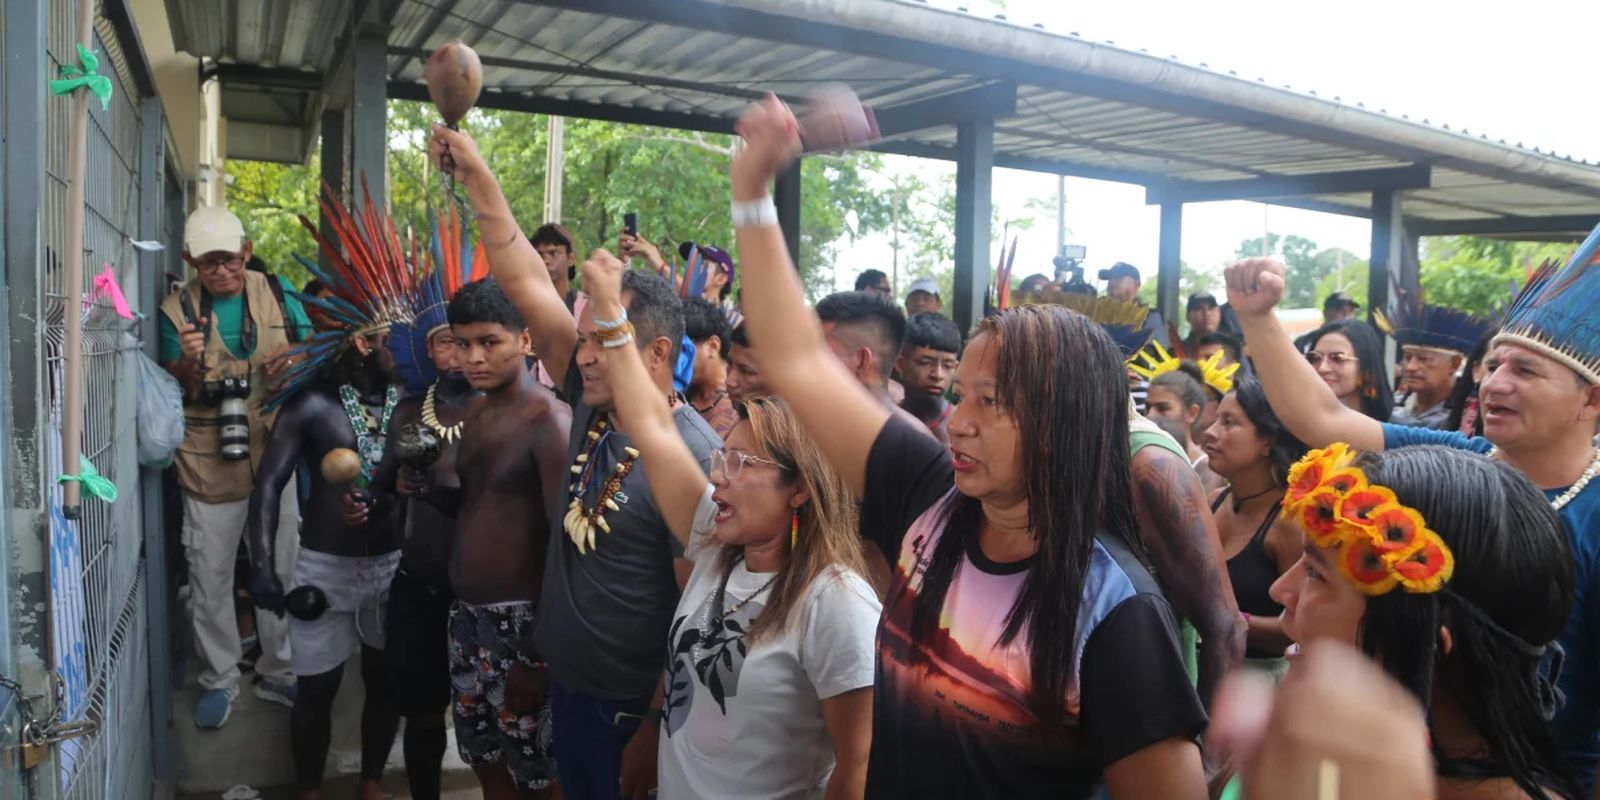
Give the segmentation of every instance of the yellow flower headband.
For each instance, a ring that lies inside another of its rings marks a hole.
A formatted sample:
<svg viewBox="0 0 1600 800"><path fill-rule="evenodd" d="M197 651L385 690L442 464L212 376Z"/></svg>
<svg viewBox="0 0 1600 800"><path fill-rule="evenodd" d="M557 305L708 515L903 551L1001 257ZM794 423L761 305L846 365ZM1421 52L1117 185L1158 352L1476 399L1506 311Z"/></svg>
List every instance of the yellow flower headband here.
<svg viewBox="0 0 1600 800"><path fill-rule="evenodd" d="M1129 368L1149 381L1160 375L1177 370L1182 360L1157 342L1153 340L1147 348L1139 353L1136 361L1130 363ZM1205 384L1224 396L1233 389L1233 379L1241 365L1237 363L1221 365L1226 351L1219 350L1210 357L1196 362L1202 371Z"/></svg>
<svg viewBox="0 0 1600 800"><path fill-rule="evenodd" d="M1363 593L1378 596L1399 587L1408 592L1421 594L1438 592L1453 574L1454 556L1436 532L1429 529L1419 512L1400 503L1391 489L1370 483L1363 470L1354 465L1357 453L1341 442L1310 452L1291 469L1282 508L1289 517L1299 522L1318 547L1338 547L1337 569Z"/></svg>

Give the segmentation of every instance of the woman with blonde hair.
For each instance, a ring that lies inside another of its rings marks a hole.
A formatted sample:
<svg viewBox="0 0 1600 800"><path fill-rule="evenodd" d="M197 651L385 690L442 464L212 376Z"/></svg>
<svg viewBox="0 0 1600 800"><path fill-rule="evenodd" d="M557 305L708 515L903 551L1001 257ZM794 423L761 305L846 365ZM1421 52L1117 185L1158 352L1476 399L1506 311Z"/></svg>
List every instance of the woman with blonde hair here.
<svg viewBox="0 0 1600 800"><path fill-rule="evenodd" d="M621 262L600 250L582 267L595 321L595 334L579 339L578 363L588 378L609 381L620 421L650 468L646 474L661 515L694 564L669 631L659 754L660 798L738 797L742 798L861 797L864 791L870 734L876 627L881 607L864 574L854 501L847 487L781 400L767 399L746 403L722 450L714 452L709 482L672 423L670 401L655 390L634 346L621 295Z"/></svg>

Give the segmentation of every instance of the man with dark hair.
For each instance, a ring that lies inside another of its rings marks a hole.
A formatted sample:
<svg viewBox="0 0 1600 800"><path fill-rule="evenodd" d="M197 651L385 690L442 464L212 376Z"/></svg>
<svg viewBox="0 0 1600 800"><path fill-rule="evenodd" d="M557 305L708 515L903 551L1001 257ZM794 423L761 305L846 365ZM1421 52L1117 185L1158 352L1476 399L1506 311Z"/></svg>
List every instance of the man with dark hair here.
<svg viewBox="0 0 1600 800"><path fill-rule="evenodd" d="M1189 332L1185 339L1185 348L1191 351L1198 346L1200 337L1219 332L1222 321L1222 310L1214 295L1208 292L1197 292L1189 296L1186 307L1186 318L1189 325Z"/></svg>
<svg viewBox="0 0 1600 800"><path fill-rule="evenodd" d="M1107 283L1106 295L1125 302L1143 304L1139 299L1139 291L1142 284L1142 275L1136 266L1123 262L1118 262L1111 267L1100 271L1099 278ZM1160 312L1152 308L1146 317L1144 329L1152 332L1152 338L1164 347L1171 346L1166 324Z"/></svg>
<svg viewBox="0 0 1600 800"><path fill-rule="evenodd" d="M887 300L893 300L893 290L888 277L883 271L875 269L869 269L860 273L855 281L854 290L875 293Z"/></svg>
<svg viewBox="0 0 1600 800"><path fill-rule="evenodd" d="M1217 366L1221 367L1230 364L1242 363L1242 346L1239 339L1231 335L1219 331L1196 337L1191 350L1192 359L1197 362L1203 362L1219 351L1223 352L1224 356Z"/></svg>
<svg viewBox="0 0 1600 800"><path fill-rule="evenodd" d="M705 298L689 298L684 304L685 326L686 335L695 345L695 358L693 376L686 391L687 398L691 404L721 437L725 438L740 418L730 398L726 387L732 343L730 326L721 308Z"/></svg>
<svg viewBox="0 0 1600 800"><path fill-rule="evenodd" d="M570 309L574 304L575 294L571 287L571 282L576 276L577 267L574 241L569 231L559 223L550 222L541 226L528 238L543 260L552 282Z"/></svg>
<svg viewBox="0 0 1600 800"><path fill-rule="evenodd" d="M711 453L722 445L714 430L672 390L672 377L684 328L682 304L661 276L637 272L625 273L622 290L626 319L598 320L587 306L574 321L534 248L519 234L502 190L469 136L436 124L430 154L463 185L476 212L491 271L530 327L535 351L551 375L564 376L564 394L574 409L567 454L570 464L551 521L565 532L551 537L533 636L548 664L554 752L566 796L578 798L642 797L655 787L664 642L679 593L671 537L653 499L642 462L615 418L599 336L603 329L611 346L636 346L657 389L673 403L677 430L708 473ZM632 342L614 332L631 326Z"/></svg>
<svg viewBox="0 0 1600 800"><path fill-rule="evenodd" d="M827 296L814 309L821 320L829 345L863 385L891 406L888 384L905 338L907 317L888 300L870 292L840 292Z"/></svg>
<svg viewBox="0 0 1600 800"><path fill-rule="evenodd" d="M936 312L914 315L907 323L905 340L897 364L906 395L900 407L920 419L941 442L948 443L947 426L951 406L944 398L958 364L961 341L959 330L953 321Z"/></svg>
<svg viewBox="0 0 1600 800"><path fill-rule="evenodd" d="M745 402L769 396L771 393L762 380L760 365L748 340L746 326L741 323L733 328L730 335L729 366L725 383L730 402L736 407Z"/></svg>
<svg viewBox="0 0 1600 800"><path fill-rule="evenodd" d="M1325 298L1322 308L1324 324L1346 319L1354 318L1360 305L1344 291L1334 291ZM1309 351L1315 344L1320 332L1320 325L1318 329L1302 335L1294 340L1295 348L1303 353Z"/></svg>

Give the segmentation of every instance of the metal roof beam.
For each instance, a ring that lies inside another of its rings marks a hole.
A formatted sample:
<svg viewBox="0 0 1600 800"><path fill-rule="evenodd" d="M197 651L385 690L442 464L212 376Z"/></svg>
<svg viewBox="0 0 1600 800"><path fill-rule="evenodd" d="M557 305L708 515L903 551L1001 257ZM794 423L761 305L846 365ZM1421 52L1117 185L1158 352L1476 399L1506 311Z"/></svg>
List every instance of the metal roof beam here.
<svg viewBox="0 0 1600 800"><path fill-rule="evenodd" d="M224 87L231 85L244 85L305 91L318 91L323 87L325 79L320 73L303 70L228 63L215 63L203 68L203 77L214 76L220 80Z"/></svg>
<svg viewBox="0 0 1600 800"><path fill-rule="evenodd" d="M618 123L644 125L721 134L733 134L736 120L722 117L565 100L490 90L485 89L480 96L476 106L483 108L603 120ZM389 81L388 96L395 99L430 102L426 86L420 83Z"/></svg>
<svg viewBox="0 0 1600 800"><path fill-rule="evenodd" d="M882 137L890 138L940 126L980 120L991 120L1016 115L1017 88L1014 83L996 82L902 104L873 110Z"/></svg>
<svg viewBox="0 0 1600 800"><path fill-rule="evenodd" d="M1424 163L1403 167L1298 175L1271 175L1246 179L1202 182L1193 181L1163 180L1147 186L1146 203L1152 205L1230 200L1264 200L1273 198L1427 188L1431 187L1432 169Z"/></svg>
<svg viewBox="0 0 1600 800"><path fill-rule="evenodd" d="M1600 224L1600 215L1568 215L1543 217L1504 217L1483 219L1443 220L1407 219L1407 229L1420 236L1471 235L1504 235L1523 234L1533 236L1553 236L1581 238Z"/></svg>

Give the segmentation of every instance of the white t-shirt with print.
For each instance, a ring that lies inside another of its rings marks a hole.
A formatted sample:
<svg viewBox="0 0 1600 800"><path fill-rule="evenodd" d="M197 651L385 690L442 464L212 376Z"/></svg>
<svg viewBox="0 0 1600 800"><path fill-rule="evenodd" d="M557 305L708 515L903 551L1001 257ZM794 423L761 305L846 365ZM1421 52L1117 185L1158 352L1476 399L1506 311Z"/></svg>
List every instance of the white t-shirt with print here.
<svg viewBox="0 0 1600 800"><path fill-rule="evenodd" d="M770 594L773 573L752 573L741 560L729 576L723 600L724 617L719 629L711 632L712 605L722 578L721 547L703 538L713 529L715 509L709 487L698 510L689 553L695 566L677 607L669 634L664 721L659 752L659 797L665 800L696 798L821 798L836 760L822 715L821 700L874 685L875 633L882 608L869 584L861 576L841 568L829 569L812 581L790 625L779 635L767 635L755 647L747 647L745 634Z"/></svg>

